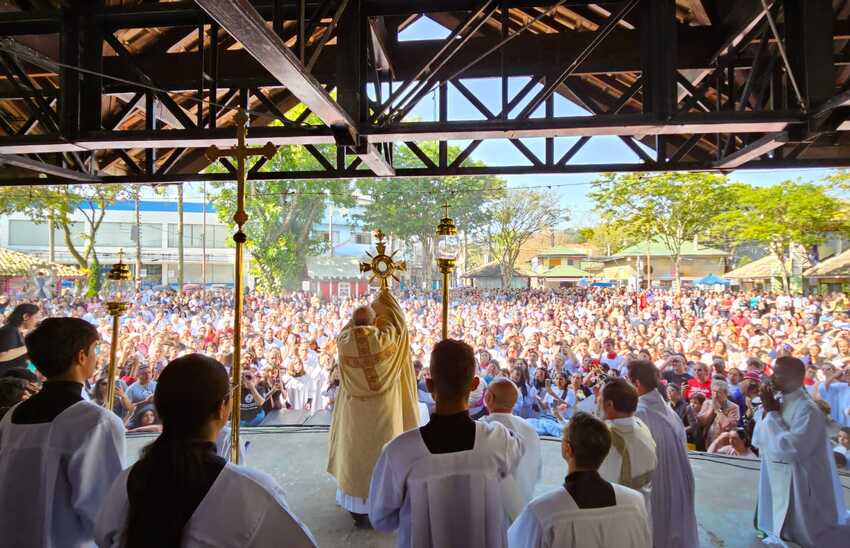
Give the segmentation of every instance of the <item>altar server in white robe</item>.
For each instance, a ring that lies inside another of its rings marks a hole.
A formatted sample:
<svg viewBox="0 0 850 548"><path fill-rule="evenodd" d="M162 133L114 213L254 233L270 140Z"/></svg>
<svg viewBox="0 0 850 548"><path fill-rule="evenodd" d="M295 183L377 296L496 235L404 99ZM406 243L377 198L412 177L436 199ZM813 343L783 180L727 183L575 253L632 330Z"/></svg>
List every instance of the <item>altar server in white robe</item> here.
<svg viewBox="0 0 850 548"><path fill-rule="evenodd" d="M693 548L699 546L697 523L695 513L695 483L686 448L686 436L682 421L657 390L658 382L657 368L653 363L641 360L631 360L628 365L629 379L638 391L639 399L635 415L649 428L656 445L657 464L651 476L651 513L654 548Z"/></svg>
<svg viewBox="0 0 850 548"><path fill-rule="evenodd" d="M761 395L762 404L753 437L753 444L760 449L761 469L758 496L758 528L767 533L766 544L825 548L847 547L850 543L850 523L826 432L826 417L804 389L805 366L798 358L782 357L776 360L771 385L762 386ZM778 398L774 394L774 389L782 393Z"/></svg>
<svg viewBox="0 0 850 548"><path fill-rule="evenodd" d="M509 548L651 548L652 542L643 496L638 492L622 485L613 484L603 479L597 471L611 447L611 435L607 425L589 413L577 412L563 432L562 455L568 465L568 473L563 486L552 492L534 499L509 528Z"/></svg>
<svg viewBox="0 0 850 548"><path fill-rule="evenodd" d="M508 377L495 377L488 386L483 399L489 414L480 421L499 423L503 425L521 439L525 448L525 452L514 473L502 481L502 499L509 518L512 522L533 498L535 488L542 476L541 442L535 429L523 418L513 415L512 411L518 396L518 388Z"/></svg>
<svg viewBox="0 0 850 548"><path fill-rule="evenodd" d="M643 494L647 507L647 512L651 517L651 476L657 465L656 444L648 427L639 419L634 416L637 409L639 398L637 391L628 381L622 378L613 378L604 385L601 392L602 410L612 434L612 447L598 471L604 480L632 488Z"/></svg>
<svg viewBox="0 0 850 548"><path fill-rule="evenodd" d="M215 440L230 416L232 390L225 368L212 358L198 354L190 354L171 361L160 375L154 399L164 427L160 436L144 449L140 461L121 473L112 485L98 518L95 530L97 545L102 548L144 548L157 546L250 548L282 545L298 548L316 547L316 543L309 531L289 510L281 487L267 474L242 466L229 463L216 454Z"/></svg>
<svg viewBox="0 0 850 548"><path fill-rule="evenodd" d="M0 546L17 548L94 547L95 520L112 482L123 469L125 461L125 437L123 422L111 411L84 400L81 396L84 380L94 374L97 364L96 350L100 341L95 327L85 320L74 318L48 318L26 336L25 342L30 360L47 379L40 392L6 412L0 426Z"/></svg>
<svg viewBox="0 0 850 548"><path fill-rule="evenodd" d="M506 546L508 521L501 500L501 482L514 472L523 454L522 441L499 423L474 422L469 415L469 394L480 382L475 375L476 364L472 348L464 342L449 339L437 343L432 351L430 365L431 377L426 383L436 402L436 409L427 425L401 434L385 445L373 470L368 500L370 505L369 518L374 528L383 531L397 531L397 547L498 548Z"/></svg>

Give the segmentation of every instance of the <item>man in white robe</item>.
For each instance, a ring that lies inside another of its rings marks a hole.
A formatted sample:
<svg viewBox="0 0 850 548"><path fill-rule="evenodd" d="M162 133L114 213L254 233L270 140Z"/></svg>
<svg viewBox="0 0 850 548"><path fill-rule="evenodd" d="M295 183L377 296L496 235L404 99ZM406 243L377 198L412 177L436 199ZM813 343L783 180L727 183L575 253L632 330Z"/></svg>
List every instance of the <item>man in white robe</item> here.
<svg viewBox="0 0 850 548"><path fill-rule="evenodd" d="M517 399L518 389L510 379L503 377L495 377L488 386L484 396L484 403L490 415L480 420L484 422L498 422L506 427L523 441L525 452L513 474L502 481L502 499L510 521L515 519L533 497L535 488L542 476L542 466L541 443L536 431L525 419L511 414Z"/></svg>
<svg viewBox="0 0 850 548"><path fill-rule="evenodd" d="M125 466L125 436L123 423L113 412L82 399L81 394L84 381L93 375L97 365L96 348L100 341L95 326L77 318L48 318L26 336L26 344L30 360L47 379L39 393L9 410L0 423L0 536L0 545L18 548L94 547L95 520L110 486Z"/></svg>
<svg viewBox="0 0 850 548"><path fill-rule="evenodd" d="M764 385L761 391L762 404L753 437L753 445L759 448L761 461L757 520L759 529L768 533L765 544L827 548L847 547L850 542L850 518L845 507L844 498L827 438L825 416L803 388L805 366L798 358L782 357L775 362L772 386ZM774 393L774 388L782 393L778 400Z"/></svg>
<svg viewBox="0 0 850 548"><path fill-rule="evenodd" d="M656 445L657 465L651 476L651 510L653 542L655 548L691 548L699 546L697 523L695 513L695 483L686 448L686 436L683 423L657 390L658 382L657 368L653 363L641 360L629 361L629 378L639 394L638 406L635 415L649 428Z"/></svg>
<svg viewBox="0 0 850 548"><path fill-rule="evenodd" d="M612 447L599 469L600 476L607 481L629 487L643 493L647 508L647 512L651 517L651 476L657 465L656 444L648 427L639 419L634 416L638 405L639 398L636 388L623 378L614 378L605 384L601 392L602 410L608 422L612 437Z"/></svg>
<svg viewBox="0 0 850 548"><path fill-rule="evenodd" d="M469 394L480 381L475 375L476 364L472 347L460 341L445 340L435 345L431 355L431 377L426 384L436 400L435 412L426 426L405 432L386 444L373 470L369 494L369 518L374 528L383 531L397 531L397 547L431 547L498 548L506 547L508 521L501 499L501 482L514 472L523 454L522 442L501 424L476 422L469 417Z"/></svg>
<svg viewBox="0 0 850 548"><path fill-rule="evenodd" d="M639 492L604 480L597 470L612 446L609 428L601 421L588 413L578 412L564 431L562 442L562 455L568 464L568 473L563 487L534 499L509 528L509 548L651 548L652 541L643 498Z"/></svg>

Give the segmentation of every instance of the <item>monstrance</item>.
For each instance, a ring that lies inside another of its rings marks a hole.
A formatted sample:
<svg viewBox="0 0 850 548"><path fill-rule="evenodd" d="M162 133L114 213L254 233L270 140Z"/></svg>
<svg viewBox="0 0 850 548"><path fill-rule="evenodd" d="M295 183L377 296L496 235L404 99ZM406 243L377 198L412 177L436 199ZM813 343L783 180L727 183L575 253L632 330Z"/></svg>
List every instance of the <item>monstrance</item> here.
<svg viewBox="0 0 850 548"><path fill-rule="evenodd" d="M377 240L376 247L377 255L373 256L369 252L365 252L371 261L360 263L360 272L372 272L370 283L376 278L380 279L380 284L381 290L388 289L389 284L388 279L391 278L400 281L395 275L396 271L402 272L406 271L406 261L397 262L393 261L397 251L393 251L390 255L386 254L385 234L379 229L374 233Z"/></svg>

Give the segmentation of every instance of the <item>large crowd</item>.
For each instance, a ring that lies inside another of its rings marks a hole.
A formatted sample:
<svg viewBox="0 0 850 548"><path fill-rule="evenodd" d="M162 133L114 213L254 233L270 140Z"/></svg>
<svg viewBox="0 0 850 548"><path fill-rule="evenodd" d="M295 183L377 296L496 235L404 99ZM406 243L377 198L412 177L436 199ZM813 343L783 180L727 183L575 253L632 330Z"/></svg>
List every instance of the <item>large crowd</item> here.
<svg viewBox="0 0 850 548"><path fill-rule="evenodd" d="M541 435L559 436L575 409L592 410L601 385L610 377L624 375L627 362L643 358L659 366L664 396L682 420L693 449L754 457L749 441L759 400L758 390L776 358L793 354L807 364L806 387L830 417L838 465L845 466L850 443L850 306L846 295L806 296L756 292L718 292L687 290L678 294L660 289L638 292L615 288L553 290L489 291L458 289L451 294L450 337L467 341L476 349L481 383L470 396L470 412L474 418L485 415L484 395L487 384L498 376L510 377L521 390L513 413L529 421ZM260 426L270 413L332 411L338 386L335 337L364 299L320 300L317 296L299 292L277 295L250 292L246 298L241 412L244 426ZM203 352L228 366L232 361L232 293L226 289L186 292L142 290L122 319L118 349L118 381L113 409L130 431L159 430L161 424L152 400L158 375L169 361L191 352ZM433 412L433 402L425 387L429 354L441 335L439 295L402 291L399 299L408 321L412 353L420 385L420 401ZM38 301L24 294L0 298L0 313L7 314L21 301L36 304L42 316L75 316L94 324L107 344L111 336L111 319L98 299L83 300L69 293ZM27 378L3 383L3 407L37 388L38 376L17 371L10 376ZM87 396L101 404L105 398L107 355L102 351L99 371L87 384Z"/></svg>

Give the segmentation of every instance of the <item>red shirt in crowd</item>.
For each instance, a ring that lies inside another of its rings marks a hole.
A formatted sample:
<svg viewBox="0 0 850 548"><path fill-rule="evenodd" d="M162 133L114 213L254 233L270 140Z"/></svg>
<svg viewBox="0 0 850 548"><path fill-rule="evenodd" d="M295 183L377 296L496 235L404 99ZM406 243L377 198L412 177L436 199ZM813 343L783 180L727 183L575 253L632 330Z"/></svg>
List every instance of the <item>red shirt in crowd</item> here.
<svg viewBox="0 0 850 548"><path fill-rule="evenodd" d="M703 393L706 399L711 399L711 379L707 379L705 382L701 382L698 378L692 378L687 381L687 386L683 394L685 399L689 400L692 395L696 393Z"/></svg>

